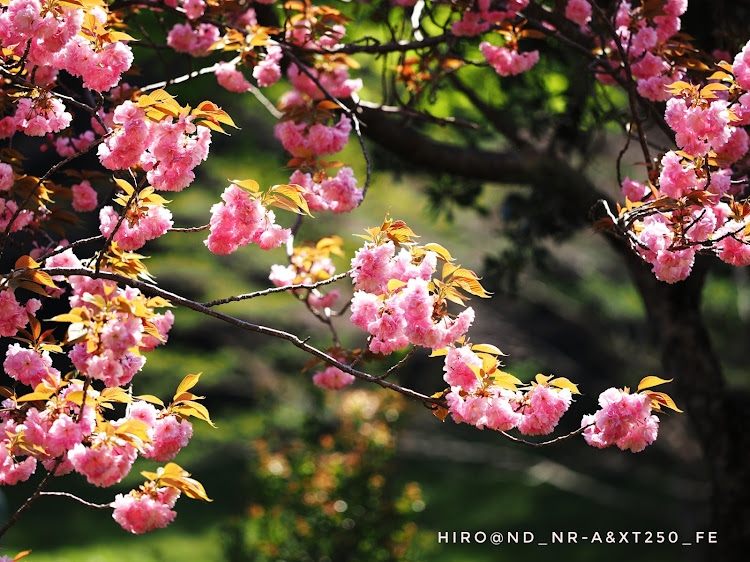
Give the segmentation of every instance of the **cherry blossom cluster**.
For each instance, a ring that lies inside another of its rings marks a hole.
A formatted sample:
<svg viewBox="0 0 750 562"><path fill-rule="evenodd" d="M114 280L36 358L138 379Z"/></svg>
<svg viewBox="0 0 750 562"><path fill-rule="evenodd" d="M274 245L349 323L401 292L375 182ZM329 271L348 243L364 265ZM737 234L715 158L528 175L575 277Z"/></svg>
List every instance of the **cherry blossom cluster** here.
<svg viewBox="0 0 750 562"><path fill-rule="evenodd" d="M357 181L351 168L345 166L339 170L335 177L329 177L317 184L310 173L304 173L296 169L290 178L290 182L302 186L306 191L304 196L311 211L324 211L329 210L336 214L350 212L358 206L363 198L363 189L357 187Z"/></svg>
<svg viewBox="0 0 750 562"><path fill-rule="evenodd" d="M97 379L99 366L91 364L99 357L109 360L127 347L136 352L140 342L144 351L163 340L159 330L167 331L172 319L170 315L155 315L150 318L150 335L133 326L133 316L106 321L98 336L99 344L108 348L97 357L81 347L90 346L93 338L90 330L84 344L76 344L70 356L79 373L87 378L85 382L78 379L63 380L59 371L52 366L48 350L61 351L56 344L37 343L31 350L14 343L8 349L3 367L7 373L21 384L32 386L34 392L20 396L9 389L2 389L5 396L0 413L0 483L12 485L30 478L40 463L56 477L75 471L85 477L91 485L109 487L121 481L130 471L138 455L160 462L171 461L190 440L193 430L187 416L194 415L211 423L205 410L188 391L198 380L199 376L189 375L181 385L168 408L154 397L135 401L117 385L123 384L122 380L104 380L105 388L99 392L89 381ZM176 514L169 511L179 495L180 486L156 487L147 483L142 492L134 491L126 496L118 495L113 503L115 520L127 530L137 533L165 526ZM120 290L111 285L87 286L93 291L70 297L72 301L98 306L107 298L128 298L133 303L140 301L137 294L112 296ZM70 314L55 318L64 321L97 319L96 311L90 308L88 313L80 307L74 307ZM117 420L107 420L104 415L113 403L124 403L128 405L125 415ZM78 365L77 355L91 354L87 365ZM57 261L70 262L70 254ZM110 366L110 370L123 370L118 365ZM71 287L79 282L72 275ZM143 302L139 306L145 309L148 303Z"/></svg>
<svg viewBox="0 0 750 562"><path fill-rule="evenodd" d="M121 481L129 472L139 453L152 460L169 461L187 444L192 434L192 424L185 419L180 419L168 408L160 410L141 401L134 403L125 417L112 421L103 418L103 403L129 401L129 396L116 393L110 388L100 392L88 386L84 401L83 394L84 383L80 381L62 381L58 372L49 372L46 379L37 385L34 393L25 396L8 398L3 402L4 412L0 415L3 439L0 445L0 455L9 455L0 469L0 482L11 484L28 479L34 472L39 461L58 477L74 471L84 476L90 484L101 487L108 487ZM21 407L30 402L31 407ZM27 459L18 461L25 454Z"/></svg>
<svg viewBox="0 0 750 562"><path fill-rule="evenodd" d="M114 110L112 121L115 126L115 133L99 146L98 153L102 165L111 170L118 170L128 168L139 163L147 173L147 178L155 190L180 191L192 183L195 177L193 170L202 161L207 158L211 140L211 133L207 127L198 126L194 123L195 117L183 110L177 118L162 118L155 122L148 119L144 110L130 101L126 101Z"/></svg>
<svg viewBox="0 0 750 562"><path fill-rule="evenodd" d="M479 44L479 49L486 62L501 76L511 76L520 74L532 68L539 61L539 54L537 50L521 53L518 49L518 40L524 36L524 32L517 33L513 28L512 22L523 21L521 11L525 9L529 4L528 0L513 0L501 3L500 8L493 6L491 0L479 0L470 5L470 9L463 11L459 20L453 22L451 28L452 34L459 37L475 37L483 34L494 28L503 38L503 45L496 45L488 41L484 41Z"/></svg>
<svg viewBox="0 0 750 562"><path fill-rule="evenodd" d="M296 157L298 169L293 173L290 182L301 186L307 191L305 197L311 210L323 211L330 210L335 213L349 212L358 206L363 197L363 190L357 187L357 181L350 167L341 168L335 176L330 176L319 158L340 152L348 143L352 127L352 120L342 113L337 120L330 110L337 107L333 102L324 100L329 95L346 100L362 88L362 79L350 79L347 65L335 58L331 61L316 68L301 69L297 64L291 64L286 74L293 88L283 95L280 104L286 116L275 127L274 134L286 150Z"/></svg>
<svg viewBox="0 0 750 562"><path fill-rule="evenodd" d="M208 23L202 23L195 25L188 23L181 24L177 23L170 31L167 38L167 44L176 51L186 53L193 57L206 57L211 53L213 45L218 42L221 37L221 32L216 26Z"/></svg>
<svg viewBox="0 0 750 562"><path fill-rule="evenodd" d="M697 251L711 248L721 260L740 267L750 264L750 247L746 238L747 212L737 201L746 186L746 179L735 171L735 166L742 166L748 151L749 137L745 127L750 121L750 97L733 73L743 75L746 47L736 56L734 65L722 64L716 78L707 85L694 85L687 82L676 82L668 89L672 97L666 103L665 121L675 133L675 141L680 150L671 150L661 157L658 177L651 187L627 178L622 185L623 195L631 202L626 212L633 214L638 220L633 221L633 246L649 264L658 279L671 283L683 280L690 274ZM675 203L660 207L658 203L670 200Z"/></svg>
<svg viewBox="0 0 750 562"><path fill-rule="evenodd" d="M0 290L0 337L8 337L13 336L17 333L19 329L25 327L28 323L29 315L34 315L41 307L41 302L37 299L29 299L23 307L17 300L13 291L9 289Z"/></svg>
<svg viewBox="0 0 750 562"><path fill-rule="evenodd" d="M470 306L452 319L442 307L445 303L429 286L437 267L437 253L429 251L420 253L416 247L414 252L402 247L397 255L395 244L389 240L381 244L368 243L357 251L351 263L355 291L351 306L351 322L371 334L369 349L376 353L389 354L410 344L436 349L444 348L464 335L474 319L474 311Z"/></svg>
<svg viewBox="0 0 750 562"><path fill-rule="evenodd" d="M126 251L131 251L139 249L148 241L162 236L173 224L171 212L162 205L142 205L134 212L130 209L126 212L127 218L120 223L120 216L111 205L103 207L100 212L100 232L107 237L114 233L113 241Z"/></svg>
<svg viewBox="0 0 750 562"><path fill-rule="evenodd" d="M611 388L600 394L598 401L600 408L595 414L583 416L581 427L585 427L584 436L587 443L598 448L604 448L615 444L622 450L630 450L634 452L639 452L656 440L658 431L659 418L651 413L651 407L652 401L649 395L641 392L633 394L615 388Z"/></svg>
<svg viewBox="0 0 750 562"><path fill-rule="evenodd" d="M587 0L567 0L565 7L565 17L569 19L580 26L584 26L590 22L592 11L591 3Z"/></svg>
<svg viewBox="0 0 750 562"><path fill-rule="evenodd" d="M164 528L175 518L176 512L172 509L180 495L179 490L169 487L156 488L150 486L142 490L131 490L127 495L117 494L112 504L114 510L112 516L124 529L134 534L141 534L159 528Z"/></svg>
<svg viewBox="0 0 750 562"><path fill-rule="evenodd" d="M539 51L533 51L520 53L516 50L505 47L494 46L487 42L480 43L480 50L485 59L495 70L501 76L510 76L520 74L528 70L538 62L539 58Z"/></svg>
<svg viewBox="0 0 750 562"><path fill-rule="evenodd" d="M529 0L510 0L494 6L491 0L479 0L471 6L472 9L463 12L461 19L453 23L451 30L454 35L461 36L475 36L489 30L492 25L499 25L506 21L516 18L529 4Z"/></svg>
<svg viewBox="0 0 750 562"><path fill-rule="evenodd" d="M285 120L276 125L274 133L287 151L296 156L306 156L311 153L317 156L327 156L341 151L348 142L352 126L349 118L342 115L337 123L329 126L319 122L310 126L303 122L296 122L289 120Z"/></svg>
<svg viewBox="0 0 750 562"><path fill-rule="evenodd" d="M328 390L340 390L353 383L355 379L354 376L339 369L333 366L331 366L317 373L313 377L313 383L319 387Z"/></svg>
<svg viewBox="0 0 750 562"><path fill-rule="evenodd" d="M0 40L4 49L8 50L3 58L19 57L24 63L24 70L35 84L45 86L55 81L60 69L83 79L83 87L102 92L109 90L119 82L122 74L130 68L134 57L129 46L105 29L107 18L106 5L99 6L79 7L69 3L64 6L48 6L48 2L40 2L36 0L11 0L0 16ZM86 20L86 15L94 17Z"/></svg>
<svg viewBox="0 0 750 562"><path fill-rule="evenodd" d="M168 309L164 314L154 313L154 306L165 304L148 300L136 288L119 288L115 282L75 275L68 278L71 289L69 300L71 311L63 320L81 322L86 328L85 339L75 345L69 353L69 357L78 370L91 378L103 381L107 387L126 385L143 366L146 360L142 353L150 351L167 340L167 336L175 317ZM84 267L70 248L46 260L46 267L80 268ZM141 305L136 311L133 302Z"/></svg>
<svg viewBox="0 0 750 562"><path fill-rule="evenodd" d="M486 428L498 431L506 431L515 428L523 435L545 435L551 433L571 404L573 394L579 394L576 385L564 378L538 375L530 386L522 387L520 381L508 373L501 371L496 356L500 351L486 344L475 345L465 344L459 347L452 346L445 350L444 380L451 386L444 394L448 410L455 422L471 424L481 429ZM588 444L601 449L615 444L622 450L639 452L657 439L659 419L652 411L661 411L662 406L681 412L668 395L646 389L669 382L657 377L647 377L642 380L636 393L612 388L605 390L599 397L600 410L593 414L583 416L580 431Z"/></svg>
<svg viewBox="0 0 750 562"><path fill-rule="evenodd" d="M490 360L492 367L486 374L482 368L490 355L481 356L468 345L457 347L449 347L445 356L444 379L451 387L446 399L450 413L456 423L468 423L481 429L486 427L498 431L506 431L516 427L524 435L545 435L551 433L572 402L572 389L578 392L572 384L564 385L559 382L565 380L538 376L537 381L525 393L516 389L516 384L521 382L512 376L497 370L496 361ZM498 380L492 377L496 374Z"/></svg>
<svg viewBox="0 0 750 562"><path fill-rule="evenodd" d="M603 51L611 54L610 63L617 79L626 80L628 72L624 70L623 59L627 61L630 75L636 82L639 95L652 101L665 101L670 97L665 88L670 84L683 78L688 69L678 60L671 41L681 28L681 17L687 10L688 0L664 0L659 9L645 3L619 2L617 12L614 19L614 30L616 37L609 37L605 43L600 45ZM592 22L592 4L587 0L566 0L564 14L566 18L579 25L582 31L597 41L604 35L594 32L590 26ZM606 73L600 73L596 76L605 84L616 84L616 78Z"/></svg>
<svg viewBox="0 0 750 562"><path fill-rule="evenodd" d="M228 254L252 242L256 243L263 249L275 248L285 243L291 234L290 229L286 229L275 223L275 215L273 211L263 206L260 198L255 198L247 191L233 183L225 189L221 197L224 202L215 204L211 209L210 234L204 242L211 252L218 254Z"/></svg>
<svg viewBox="0 0 750 562"><path fill-rule="evenodd" d="M0 482L11 485L28 479L35 471L40 460L48 470L57 465L63 475L74 467L66 455L93 433L96 423L93 406L84 407L82 415L79 406L65 397L72 391L81 391L82 385L69 385L64 394L52 397L42 408L22 408L23 403L18 403L11 397L1 402L5 409L0 414L1 437L0 446L0 456L3 460L0 470ZM59 372L49 372L47 381L36 387L59 387L60 381ZM66 457L60 464L55 459Z"/></svg>

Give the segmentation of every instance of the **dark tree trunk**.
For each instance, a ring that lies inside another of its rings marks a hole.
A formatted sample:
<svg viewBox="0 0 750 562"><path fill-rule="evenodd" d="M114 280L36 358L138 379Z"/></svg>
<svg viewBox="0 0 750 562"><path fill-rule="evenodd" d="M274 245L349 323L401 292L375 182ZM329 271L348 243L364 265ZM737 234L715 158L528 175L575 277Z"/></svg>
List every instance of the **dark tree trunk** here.
<svg viewBox="0 0 750 562"><path fill-rule="evenodd" d="M750 542L750 407L745 400L746 393L727 387L723 378L719 361L714 352L701 313L702 294L706 279L707 261L698 260L691 276L685 281L671 285L657 280L646 265L630 251L625 251L630 271L643 299L655 340L659 346L665 378L674 378L674 393L680 407L684 410L702 447L712 480L712 529L718 533L718 553L723 561L746 561L748 557L746 549Z"/></svg>

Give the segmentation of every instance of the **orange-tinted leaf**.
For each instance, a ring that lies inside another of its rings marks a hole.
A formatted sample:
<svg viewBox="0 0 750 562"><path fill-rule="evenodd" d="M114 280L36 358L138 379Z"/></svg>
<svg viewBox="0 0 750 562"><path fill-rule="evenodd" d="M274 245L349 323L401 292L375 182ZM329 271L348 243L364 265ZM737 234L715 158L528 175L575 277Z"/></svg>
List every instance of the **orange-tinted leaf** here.
<svg viewBox="0 0 750 562"><path fill-rule="evenodd" d="M257 181L250 179L247 180L230 180L231 183L236 185L246 190L254 192L257 192L261 189Z"/></svg>
<svg viewBox="0 0 750 562"><path fill-rule="evenodd" d="M194 401L187 401L173 408L173 411L185 416L191 416L196 417L206 422L213 427L216 427L212 421L211 421L209 413L206 407L199 403Z"/></svg>
<svg viewBox="0 0 750 562"><path fill-rule="evenodd" d="M14 269L34 269L39 268L41 264L29 256L25 255L17 259L14 266Z"/></svg>
<svg viewBox="0 0 750 562"><path fill-rule="evenodd" d="M496 386L514 391L517 390L517 386L523 383L517 378L509 373L497 370L492 376L495 386Z"/></svg>
<svg viewBox="0 0 750 562"><path fill-rule="evenodd" d="M397 279L392 279L388 281L387 287L389 292L393 292L402 287L406 286L408 284L407 283L401 280Z"/></svg>
<svg viewBox="0 0 750 562"><path fill-rule="evenodd" d="M576 384L571 382L570 380L564 377L559 377L550 381L549 384L558 388L563 389L568 389L573 394L581 394Z"/></svg>
<svg viewBox="0 0 750 562"><path fill-rule="evenodd" d="M453 259L449 251L442 246L438 244L432 243L424 245L424 249L435 252L442 261L448 262L453 261Z"/></svg>
<svg viewBox="0 0 750 562"><path fill-rule="evenodd" d="M671 397L664 393L661 392L649 391L644 392L652 399L652 408L655 401L657 408L662 405L667 407L678 412L679 413L683 413L683 411L677 407Z"/></svg>
<svg viewBox="0 0 750 562"><path fill-rule="evenodd" d="M506 356L506 354L504 353L495 346L490 344L475 344L470 347L475 353L479 352L483 352L501 356Z"/></svg>
<svg viewBox="0 0 750 562"><path fill-rule="evenodd" d="M540 385L545 385L554 377L550 375L536 374L535 379L536 383Z"/></svg>
<svg viewBox="0 0 750 562"><path fill-rule="evenodd" d="M637 390L639 391L659 385L671 382L674 379L662 379L658 377L654 376L647 376L642 379L639 384Z"/></svg>
<svg viewBox="0 0 750 562"><path fill-rule="evenodd" d="M115 434L121 437L132 436L136 437L144 442L148 442L152 439L146 434L150 426L145 422L138 419L128 419L117 427L115 430Z"/></svg>
<svg viewBox="0 0 750 562"><path fill-rule="evenodd" d="M54 391L37 391L27 394L16 399L16 402L35 401L40 400L45 401L49 399L54 393Z"/></svg>
<svg viewBox="0 0 750 562"><path fill-rule="evenodd" d="M178 387L176 391L175 396L187 391L193 387L197 384L202 373L195 374L197 375L190 374L185 377L182 381Z"/></svg>
<svg viewBox="0 0 750 562"><path fill-rule="evenodd" d="M157 397L152 395L138 395L140 396L135 396L134 398L158 405L163 407L164 405L163 401Z"/></svg>

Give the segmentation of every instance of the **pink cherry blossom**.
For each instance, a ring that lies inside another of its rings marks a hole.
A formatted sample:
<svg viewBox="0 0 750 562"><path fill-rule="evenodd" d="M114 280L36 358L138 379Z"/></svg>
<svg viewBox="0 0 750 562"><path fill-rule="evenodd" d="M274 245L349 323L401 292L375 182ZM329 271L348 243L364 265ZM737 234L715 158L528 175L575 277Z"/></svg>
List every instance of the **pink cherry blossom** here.
<svg viewBox="0 0 750 562"><path fill-rule="evenodd" d="M9 191L12 187L14 183L14 175L12 167L8 164L4 163L0 163L0 191Z"/></svg>
<svg viewBox="0 0 750 562"><path fill-rule="evenodd" d="M444 367L445 373L443 377L446 382L452 387L458 387L469 392L475 391L479 384L479 380L477 376L469 366L482 367L482 360L467 346L449 347L446 355Z"/></svg>
<svg viewBox="0 0 750 562"><path fill-rule="evenodd" d="M252 198L249 193L236 185L233 184L226 188L222 196L224 203L215 204L211 209L210 235L204 242L211 252L218 254L227 254L235 251L240 247L252 242L258 243L262 249L270 249L285 243L291 233L290 229L284 229L275 224L275 214L262 206L259 199Z"/></svg>
<svg viewBox="0 0 750 562"><path fill-rule="evenodd" d="M242 93L246 92L252 88L252 84L247 81L242 73L237 69L236 65L228 63L221 63L216 66L215 74L220 85L229 91L233 92Z"/></svg>
<svg viewBox="0 0 750 562"><path fill-rule="evenodd" d="M73 202L73 209L78 212L83 212L95 210L98 203L97 198L97 194L88 180L84 180L80 183L72 186Z"/></svg>
<svg viewBox="0 0 750 562"><path fill-rule="evenodd" d="M569 389L559 389L542 385L537 385L526 394L521 412L523 415L517 426L520 432L526 435L543 435L551 433L556 426L559 420L569 407L572 400L572 395Z"/></svg>
<svg viewBox="0 0 750 562"><path fill-rule="evenodd" d="M366 245L358 250L351 262L352 276L356 289L362 290L372 293L384 293L387 289L387 283L391 279L389 263L395 252L395 246L389 241L384 244L378 245Z"/></svg>
<svg viewBox="0 0 750 562"><path fill-rule="evenodd" d="M585 25L590 21L592 10L591 5L588 0L568 0L565 9L565 17L581 26Z"/></svg>
<svg viewBox="0 0 750 562"><path fill-rule="evenodd" d="M123 250L132 251L139 249L148 241L159 237L166 233L173 225L171 212L163 206L157 205L146 206L146 211L136 218L123 220L114 235L114 240ZM111 205L101 208L100 215L100 232L105 236L109 236L116 228L120 217Z"/></svg>
<svg viewBox="0 0 750 562"><path fill-rule="evenodd" d="M313 381L315 385L321 388L329 390L339 390L353 383L355 379L354 376L339 369L333 366L330 366L324 370L317 373L313 376Z"/></svg>
<svg viewBox="0 0 750 562"><path fill-rule="evenodd" d="M208 56L211 52L211 48L220 38L220 34L219 30L216 26L206 23L200 23L195 30L189 23L183 24L175 24L169 33L167 39L167 44L177 51L187 53L194 57L203 57Z"/></svg>
<svg viewBox="0 0 750 562"><path fill-rule="evenodd" d="M622 195L634 203L640 201L647 195L651 193L650 189L645 185L626 177L622 183Z"/></svg>
<svg viewBox="0 0 750 562"><path fill-rule="evenodd" d="M268 87L276 83L281 77L281 71L280 62L283 55L282 48L276 45L272 45L266 48L266 55L253 69L252 75L257 81L259 86L264 87Z"/></svg>
<svg viewBox="0 0 750 562"><path fill-rule="evenodd" d="M129 443L115 444L108 442L105 434L99 434L93 438L91 447L87 447L80 443L76 444L68 453L68 457L72 464L75 471L85 476L89 483L101 487L108 487L122 480L128 473L137 455L137 450Z"/></svg>
<svg viewBox="0 0 750 562"><path fill-rule="evenodd" d="M150 495L133 490L127 495L117 494L111 505L114 509L112 516L124 529L134 534L141 534L159 528L164 528L175 518L176 512L170 509L174 504L170 505L161 498L154 499Z"/></svg>
<svg viewBox="0 0 750 562"><path fill-rule="evenodd" d="M18 303L12 290L0 290L0 336L5 337L14 336L19 328L24 327L28 321L26 309Z"/></svg>
<svg viewBox="0 0 750 562"><path fill-rule="evenodd" d="M585 427L584 438L590 445L601 448L615 444L622 450L629 449L633 452L639 452L656 439L659 419L650 413L651 407L648 395L641 393L632 394L611 388L602 393L599 398L600 409L595 414L583 416L581 427Z"/></svg>
<svg viewBox="0 0 750 562"><path fill-rule="evenodd" d="M486 21L482 21L481 13L470 11L465 11L461 20L456 21L452 24L451 31L454 35L472 37L479 35L490 29L490 23Z"/></svg>
<svg viewBox="0 0 750 562"><path fill-rule="evenodd" d="M658 250L655 261L652 262L652 271L659 280L672 284L686 279L690 274L695 258L696 248L689 248L675 251L669 250Z"/></svg>
<svg viewBox="0 0 750 562"><path fill-rule="evenodd" d="M37 461L34 457L30 456L19 462L8 454L7 441L0 441L0 484L12 485L29 479L36 469Z"/></svg>
<svg viewBox="0 0 750 562"><path fill-rule="evenodd" d="M503 389L499 389L487 398L487 405L482 423L488 428L498 431L506 431L515 427L522 421L523 415L518 411L517 396L513 392Z"/></svg>
<svg viewBox="0 0 750 562"><path fill-rule="evenodd" d="M732 66L733 73L739 85L745 90L750 90L750 42L749 40L735 57Z"/></svg>
<svg viewBox="0 0 750 562"><path fill-rule="evenodd" d="M539 58L539 51L534 51L522 53L506 47L498 47L486 42L482 42L479 47L481 52L485 59L495 70L501 76L509 76L519 74L528 70L538 62Z"/></svg>
<svg viewBox="0 0 750 562"><path fill-rule="evenodd" d="M716 243L715 247L719 258L726 263L740 267L750 265L750 246L747 242L741 241L731 236L729 236Z"/></svg>
<svg viewBox="0 0 750 562"><path fill-rule="evenodd" d="M191 423L187 419L179 420L174 416L170 415L156 420L152 427L152 431L149 432L152 441L145 444L143 455L147 458L162 462L172 460L182 448L186 446L193 434L193 428Z"/></svg>
<svg viewBox="0 0 750 562"><path fill-rule="evenodd" d="M59 377L59 371L52 366L52 361L48 351L38 351L33 349L23 348L19 343L14 343L9 346L6 352L6 358L3 363L3 367L8 375L16 380L33 388L45 380L52 378Z"/></svg>

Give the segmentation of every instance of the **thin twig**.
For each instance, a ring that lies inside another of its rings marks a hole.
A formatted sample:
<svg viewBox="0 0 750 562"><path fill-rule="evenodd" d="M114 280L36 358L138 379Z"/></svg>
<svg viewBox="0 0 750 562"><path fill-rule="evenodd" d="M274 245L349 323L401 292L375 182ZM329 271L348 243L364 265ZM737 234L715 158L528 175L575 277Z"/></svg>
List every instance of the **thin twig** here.
<svg viewBox="0 0 750 562"><path fill-rule="evenodd" d="M63 459L63 456L56 459L52 468L42 480L35 491L13 515L0 530L0 537L2 537L17 521L24 512L26 512L41 495L43 491L53 476Z"/></svg>
<svg viewBox="0 0 750 562"><path fill-rule="evenodd" d="M49 496L66 497L74 500L88 507L99 509L108 509L112 507L112 504L97 504L89 502L73 494L65 492L44 492L44 491L40 493L40 496Z"/></svg>
<svg viewBox="0 0 750 562"><path fill-rule="evenodd" d="M217 311L202 304L145 282L136 280L119 274L82 268L44 268L33 271L43 271L52 276L60 275L65 276L78 275L96 279L103 279L108 280L138 289L145 295L159 296L184 307L217 319L244 330L273 337L287 341L303 351L366 382L371 382L404 395L421 401L445 407L445 402L435 399L413 390L385 380L379 380L376 376L357 370L322 351L308 344L306 339L302 339L293 334L267 326L251 323Z"/></svg>
<svg viewBox="0 0 750 562"><path fill-rule="evenodd" d="M209 301L202 303L202 306L208 307L212 307L229 303L241 301L263 296L270 294L289 291L302 290L312 290L325 285L333 283L351 275L352 270L350 270L331 277L325 280L310 284L294 284L277 287L273 287L266 289L249 293Z"/></svg>
<svg viewBox="0 0 750 562"><path fill-rule="evenodd" d="M169 228L166 232L197 232L204 231L210 228L209 224L196 227L187 227L181 228L177 227Z"/></svg>
<svg viewBox="0 0 750 562"><path fill-rule="evenodd" d="M547 446L566 440L583 432L588 426L584 426L576 430L567 434L548 441L538 442L532 442L519 438L513 436L504 431L499 431L502 435L511 441L532 447L540 447Z"/></svg>
<svg viewBox="0 0 750 562"><path fill-rule="evenodd" d="M382 375L376 378L382 380L388 378L391 374L406 363L415 353L418 347L415 344L409 351L400 361L395 364L390 368Z"/></svg>
<svg viewBox="0 0 750 562"><path fill-rule="evenodd" d="M105 238L101 235L91 237L87 238L78 240L56 248L44 254L37 259L37 261L42 262L49 258L64 252L69 249L90 243L100 241Z"/></svg>

